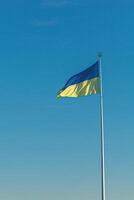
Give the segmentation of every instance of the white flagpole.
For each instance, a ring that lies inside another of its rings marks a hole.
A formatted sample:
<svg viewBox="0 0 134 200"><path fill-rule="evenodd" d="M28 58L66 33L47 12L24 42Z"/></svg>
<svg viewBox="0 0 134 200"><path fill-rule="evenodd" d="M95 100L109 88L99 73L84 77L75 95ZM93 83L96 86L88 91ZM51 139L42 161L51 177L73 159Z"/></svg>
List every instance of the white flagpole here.
<svg viewBox="0 0 134 200"><path fill-rule="evenodd" d="M99 66L100 78L100 91L101 89L100 94L100 118L101 122L100 120L101 130L101 200L105 200L106 198L106 192L105 177L105 151L104 144L105 146L104 141L104 121L103 106L103 96L102 81L102 75L101 60L102 55L99 52L98 57Z"/></svg>

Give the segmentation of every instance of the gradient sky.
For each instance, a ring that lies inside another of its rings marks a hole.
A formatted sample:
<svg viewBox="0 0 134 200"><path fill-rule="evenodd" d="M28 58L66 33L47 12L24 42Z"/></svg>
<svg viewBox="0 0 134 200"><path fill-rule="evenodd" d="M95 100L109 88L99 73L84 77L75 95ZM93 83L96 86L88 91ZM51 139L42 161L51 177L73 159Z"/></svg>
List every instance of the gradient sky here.
<svg viewBox="0 0 134 200"><path fill-rule="evenodd" d="M118 1L108 0L96 1L98 0L67 0L9 0L0 2L0 22L1 26L0 37L0 155L0 199L6 200L100 200L100 141L99 106L99 97L96 95L90 97L74 99L56 99L56 94L71 76L85 69L96 61L96 55L98 51L102 51L103 55L102 65L103 69L105 133L106 169L107 199L112 200L133 200L134 192L134 160L133 156L134 152L134 125L133 121L134 115L134 82L133 78L134 70L134 2L131 0Z"/></svg>

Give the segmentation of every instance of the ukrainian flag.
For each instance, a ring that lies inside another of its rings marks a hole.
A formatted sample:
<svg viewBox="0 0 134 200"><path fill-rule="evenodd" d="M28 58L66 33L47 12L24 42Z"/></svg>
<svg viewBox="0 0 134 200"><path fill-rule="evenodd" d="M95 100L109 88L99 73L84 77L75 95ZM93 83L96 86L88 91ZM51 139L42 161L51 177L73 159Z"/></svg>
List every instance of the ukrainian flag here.
<svg viewBox="0 0 134 200"><path fill-rule="evenodd" d="M85 96L89 95L96 94L100 93L100 80L99 65L99 61L98 61L91 66L85 70L73 76L69 79L65 85L59 92L57 96L58 98L63 97L76 97Z"/></svg>

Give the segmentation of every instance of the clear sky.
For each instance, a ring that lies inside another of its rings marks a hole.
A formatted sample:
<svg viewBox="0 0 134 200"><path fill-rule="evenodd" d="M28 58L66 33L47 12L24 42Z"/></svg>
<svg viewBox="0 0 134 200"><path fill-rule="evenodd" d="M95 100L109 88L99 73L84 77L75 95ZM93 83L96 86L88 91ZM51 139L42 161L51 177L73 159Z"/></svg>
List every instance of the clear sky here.
<svg viewBox="0 0 134 200"><path fill-rule="evenodd" d="M5 200L94 200L100 199L100 137L99 114L99 97L96 95L90 97L74 99L56 99L56 94L63 86L69 77L85 69L96 61L96 55L98 51L103 51L103 56L102 64L103 70L104 102L105 125L106 169L107 199L112 200L133 200L134 196L133 186L134 184L134 125L133 121L134 115L134 82L133 78L134 70L134 2L131 0L120 0L116 1L110 0L87 0L83 1L77 0L9 0L0 2L0 22L1 26L0 33L0 199Z"/></svg>

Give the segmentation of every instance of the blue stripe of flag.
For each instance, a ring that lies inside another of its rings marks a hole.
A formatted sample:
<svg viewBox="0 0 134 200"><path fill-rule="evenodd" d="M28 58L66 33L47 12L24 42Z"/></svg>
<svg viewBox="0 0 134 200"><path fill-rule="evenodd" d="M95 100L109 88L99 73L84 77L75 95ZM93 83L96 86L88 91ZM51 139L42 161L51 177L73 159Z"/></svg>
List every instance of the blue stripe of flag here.
<svg viewBox="0 0 134 200"><path fill-rule="evenodd" d="M66 89L68 86L80 83L81 82L92 79L98 77L99 77L99 62L97 61L96 63L89 67L85 70L73 76L69 79L65 85L62 90Z"/></svg>

